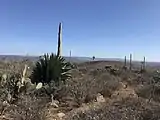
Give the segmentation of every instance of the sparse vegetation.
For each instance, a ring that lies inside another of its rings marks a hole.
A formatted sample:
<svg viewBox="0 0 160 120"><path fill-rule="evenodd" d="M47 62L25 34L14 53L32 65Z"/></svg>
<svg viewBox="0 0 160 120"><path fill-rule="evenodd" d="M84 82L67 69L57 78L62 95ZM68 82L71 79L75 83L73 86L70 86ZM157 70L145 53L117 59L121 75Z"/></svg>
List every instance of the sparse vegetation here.
<svg viewBox="0 0 160 120"><path fill-rule="evenodd" d="M132 62L132 53L130 55L129 65L125 56L124 62L112 61L94 61L95 57L93 55L93 61L86 62L77 64L77 63L72 64L66 61L62 55L62 35L62 27L60 22L59 26L58 39L58 48L57 55L51 54L52 55L46 54L42 56L36 61L29 60L11 61L4 59L0 62L0 119L11 120L49 120L53 119L62 120L106 120L106 118L109 120L156 120L160 119L160 76L159 72L152 68L146 66L145 61L145 57L141 67L139 68L134 66Z"/></svg>
<svg viewBox="0 0 160 120"><path fill-rule="evenodd" d="M26 83L26 89L22 89L22 92L18 91L18 87L16 83L22 80L22 74L16 74L13 68L12 74L7 70L2 72L1 79L1 89L0 87L1 95L0 97L1 101L0 103L2 107L0 108L1 112L1 116L4 116L10 118L19 119L17 118L32 120L43 120L51 118L56 118L58 111L66 114L64 119L68 120L91 119L102 120L106 118L113 120L119 119L131 119L144 120L153 118L157 119L160 117L157 111L160 111L159 88L159 76L160 76L158 72L151 71L143 73L139 73L132 71L123 69L123 63L120 64L118 63L115 68L115 63L101 62L94 61L91 63L87 63L77 64L75 69L71 69L71 65L67 71L70 71L71 78L66 77L66 82L58 87L52 84L47 84L52 82L41 81L42 79L38 78L41 75L45 75L46 74L34 72L37 74L40 74L35 80L41 80L34 83L44 82L44 86L40 89L36 89L36 84L30 83ZM36 65L39 61L34 64L34 62L27 71L26 72L31 74L26 74L25 80L29 80L29 77L33 75L33 71L36 69ZM106 103L100 103L96 102L98 93L100 94L106 99ZM133 97L129 95L132 92L127 92L128 89L132 89L138 97ZM55 116L49 116L49 113L44 110L49 109ZM26 63L19 63L22 71ZM54 56L51 56L56 58L61 64L64 59L59 59ZM55 108L55 102L56 100L60 101L56 104L58 108ZM2 66L6 66L3 64L14 64L9 62L7 63L3 63ZM9 101L8 99L9 95L13 99ZM52 81L52 79L49 79L45 81ZM124 113L128 117L124 118ZM40 69L47 70L41 67L39 67ZM132 114L128 114L132 111L133 110ZM118 70L118 73L114 72ZM126 89L126 93L122 93L125 91ZM84 65L85 67L85 73L84 70ZM66 64L60 65L62 66ZM62 75L58 73L58 75Z"/></svg>

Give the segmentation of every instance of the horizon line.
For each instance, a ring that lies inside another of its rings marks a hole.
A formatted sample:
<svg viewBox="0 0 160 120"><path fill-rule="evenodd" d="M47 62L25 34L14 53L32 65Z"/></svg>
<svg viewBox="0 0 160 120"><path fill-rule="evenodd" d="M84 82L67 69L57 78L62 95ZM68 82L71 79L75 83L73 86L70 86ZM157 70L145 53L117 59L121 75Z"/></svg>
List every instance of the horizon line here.
<svg viewBox="0 0 160 120"><path fill-rule="evenodd" d="M38 57L43 55L24 55L24 54L0 54L0 56ZM113 57L111 58L111 57L97 57L95 60L97 59L104 59L105 60L105 59L108 59L109 60L109 59L111 60L111 59L117 61L118 60L118 61L122 61L124 58L121 58L119 57L119 58ZM89 56L71 56L71 57L74 57L74 58L89 58L92 59L92 57L89 57ZM143 61L143 59L142 60L136 60L132 58L132 61L134 61L134 62L140 62ZM160 61L148 61L146 60L146 62L160 62ZM70 57L70 56L67 55L65 55L61 57ZM129 61L129 59L126 59L127 61ZM45 53L43 54L44 55ZM116 59L118 59L116 60Z"/></svg>

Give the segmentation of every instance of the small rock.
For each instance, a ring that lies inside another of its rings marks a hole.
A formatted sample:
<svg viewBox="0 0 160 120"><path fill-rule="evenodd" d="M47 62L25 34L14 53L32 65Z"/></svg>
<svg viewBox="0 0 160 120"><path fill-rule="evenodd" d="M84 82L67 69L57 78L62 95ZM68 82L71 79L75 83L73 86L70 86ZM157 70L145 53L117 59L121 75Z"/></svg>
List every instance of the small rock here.
<svg viewBox="0 0 160 120"><path fill-rule="evenodd" d="M61 112L62 113L58 113L57 115L59 118L63 118L65 115L65 114Z"/></svg>
<svg viewBox="0 0 160 120"><path fill-rule="evenodd" d="M103 94L102 96L99 92L96 99L98 103L99 102L105 102L105 98L103 96Z"/></svg>
<svg viewBox="0 0 160 120"><path fill-rule="evenodd" d="M4 107L9 106L9 103L7 101L3 101L2 106Z"/></svg>
<svg viewBox="0 0 160 120"><path fill-rule="evenodd" d="M55 103L51 103L52 106L56 108L60 107Z"/></svg>
<svg viewBox="0 0 160 120"><path fill-rule="evenodd" d="M119 83L122 88L126 89L127 88L127 84L125 84L122 82Z"/></svg>
<svg viewBox="0 0 160 120"><path fill-rule="evenodd" d="M36 88L37 90L41 88L42 88L43 84L41 82L37 84Z"/></svg>
<svg viewBox="0 0 160 120"><path fill-rule="evenodd" d="M7 80L7 74L3 74L2 77L4 80Z"/></svg>
<svg viewBox="0 0 160 120"><path fill-rule="evenodd" d="M59 101L55 100L54 99L51 103L51 104L53 107L58 108L59 106L58 107Z"/></svg>

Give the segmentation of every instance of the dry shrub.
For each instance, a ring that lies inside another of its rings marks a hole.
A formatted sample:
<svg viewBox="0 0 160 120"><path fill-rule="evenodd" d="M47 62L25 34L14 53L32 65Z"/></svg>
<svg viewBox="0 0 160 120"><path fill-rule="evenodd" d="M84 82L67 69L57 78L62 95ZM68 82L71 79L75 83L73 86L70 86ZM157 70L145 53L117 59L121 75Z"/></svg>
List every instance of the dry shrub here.
<svg viewBox="0 0 160 120"><path fill-rule="evenodd" d="M142 99L138 99L128 98L123 100L117 101L112 102L114 103L109 104L105 104L99 108L95 109L94 107L89 110L81 112L75 113L70 116L65 120L107 120L105 119L110 120L156 120L160 119L160 115L159 114L160 110L160 106L156 104L157 105L149 104L144 100Z"/></svg>
<svg viewBox="0 0 160 120"><path fill-rule="evenodd" d="M124 83L125 81L128 85L133 86L135 86L139 84L141 82L139 78L140 78L142 77L138 74L131 72L133 71L127 70L122 70L120 76L119 76Z"/></svg>
<svg viewBox="0 0 160 120"><path fill-rule="evenodd" d="M34 62L30 60L23 60L15 61L17 60L10 61L12 60L6 60L4 61L0 60L0 73L2 74L6 73L5 74L17 73L21 73L24 68L24 65L27 64L30 68L27 72L27 76L29 76L31 72L32 68L34 64Z"/></svg>
<svg viewBox="0 0 160 120"><path fill-rule="evenodd" d="M47 103L48 103L49 99L47 98L37 98L33 96L21 96L21 100L20 98L16 104L11 104L7 106L6 107L3 113L3 115L10 119L11 120L44 120L45 115L43 111L42 111Z"/></svg>
<svg viewBox="0 0 160 120"><path fill-rule="evenodd" d="M152 86L151 85L147 85L145 86L141 86L137 87L136 92L136 93L139 97L148 98L149 98L149 97L151 94Z"/></svg>
<svg viewBox="0 0 160 120"><path fill-rule="evenodd" d="M146 85L144 86L137 87L136 91L137 95L146 99L153 99L155 101L160 102L160 86Z"/></svg>
<svg viewBox="0 0 160 120"><path fill-rule="evenodd" d="M110 73L104 72L106 73L101 73L96 76L97 77L87 74L86 74L81 78L74 78L67 82L66 89L62 91L66 92L65 93L65 95L61 97L71 96L69 97L74 98L74 102L75 100L80 106L83 103L89 102L95 100L97 94L100 93L106 97L107 97L111 96L112 92L114 92L117 88L118 90L119 84L119 78L109 74ZM61 91L60 93L62 93Z"/></svg>

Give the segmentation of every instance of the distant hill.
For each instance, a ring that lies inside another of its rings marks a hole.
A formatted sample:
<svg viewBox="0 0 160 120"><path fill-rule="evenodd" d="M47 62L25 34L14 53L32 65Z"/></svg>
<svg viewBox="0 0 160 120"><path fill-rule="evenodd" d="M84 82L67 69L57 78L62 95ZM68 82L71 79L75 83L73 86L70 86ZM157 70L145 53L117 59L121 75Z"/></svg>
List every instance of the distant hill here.
<svg viewBox="0 0 160 120"><path fill-rule="evenodd" d="M0 60L14 60L19 61L21 60L28 59L32 61L37 61L39 57L37 56L28 56L14 55L0 55ZM92 61L92 58L90 57L71 57L71 58L67 56L65 56L65 58L68 62L69 61L77 63ZM96 58L95 61L122 61L123 63L124 59L116 58L115 58ZM160 62L146 62L146 65L152 67L160 67ZM140 65L140 61L133 61L133 65L134 64Z"/></svg>
<svg viewBox="0 0 160 120"><path fill-rule="evenodd" d="M0 60L5 60L3 59L8 60L16 60L17 61L27 59L35 61L38 60L39 57L37 56L28 56L14 55L0 55ZM77 63L82 62L92 61L92 58L90 57L84 57L72 56L71 58L67 56L64 56L67 61L76 62L76 63L79 62ZM115 58L96 58L95 61L105 61L103 60L112 61L123 61L123 59Z"/></svg>

